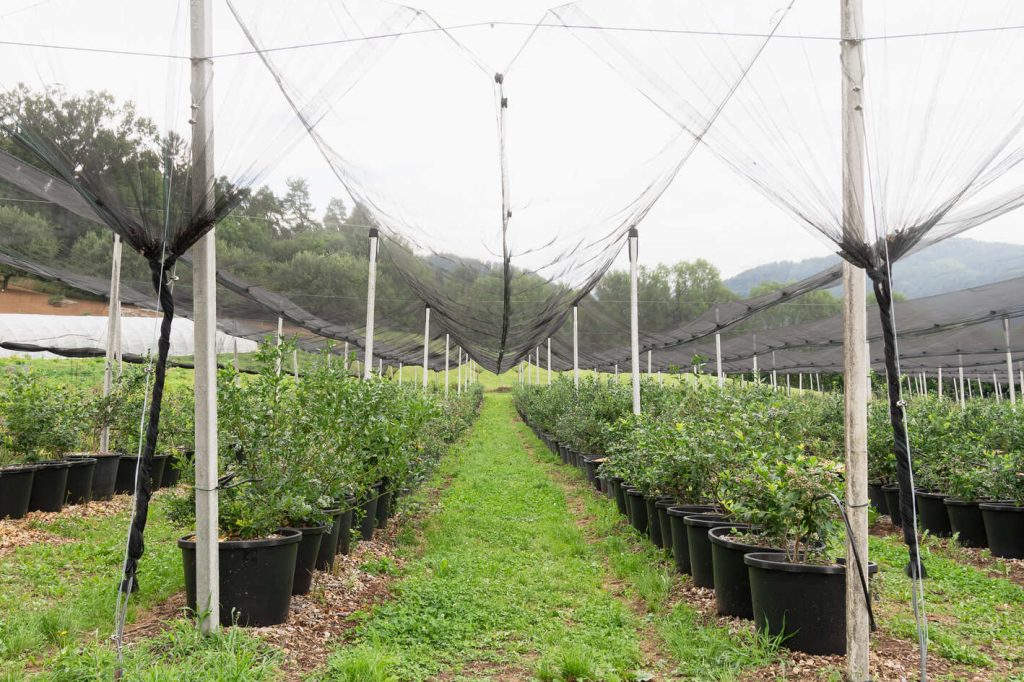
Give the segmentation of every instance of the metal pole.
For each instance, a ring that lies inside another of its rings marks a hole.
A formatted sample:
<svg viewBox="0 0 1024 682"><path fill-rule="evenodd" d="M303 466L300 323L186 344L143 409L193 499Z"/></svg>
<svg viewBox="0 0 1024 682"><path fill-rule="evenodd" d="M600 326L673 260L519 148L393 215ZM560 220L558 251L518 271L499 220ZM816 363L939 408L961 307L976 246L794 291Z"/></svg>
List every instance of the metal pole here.
<svg viewBox="0 0 1024 682"><path fill-rule="evenodd" d="M551 385L552 378L551 369L551 341L550 336L547 340L547 385Z"/></svg>
<svg viewBox="0 0 1024 682"><path fill-rule="evenodd" d="M629 230L628 244L630 267L630 313L631 347L632 410L637 416L641 413L640 390L639 326L638 303L638 230L634 227Z"/></svg>
<svg viewBox="0 0 1024 682"><path fill-rule="evenodd" d="M199 626L203 633L217 632L219 625L219 606L218 449L216 338L216 264L215 233L212 229L193 246L193 281L195 434L196 576L197 611L201 614ZM191 192L193 215L213 215L215 181L213 140L212 53L212 3L208 0L190 0L191 101L193 126L191 157L193 169Z"/></svg>
<svg viewBox="0 0 1024 682"><path fill-rule="evenodd" d="M980 373L976 378L978 386L979 392L979 398L984 398L984 395L982 383L980 377Z"/></svg>
<svg viewBox="0 0 1024 682"><path fill-rule="evenodd" d="M462 351L461 346L458 349L458 358L457 381L457 394L461 396L462 390Z"/></svg>
<svg viewBox="0 0 1024 682"><path fill-rule="evenodd" d="M578 346L578 306L574 305L573 308L573 361L574 383L574 387L578 392L579 382Z"/></svg>
<svg viewBox="0 0 1024 682"><path fill-rule="evenodd" d="M937 367L937 394L940 399L943 397L943 388L942 367Z"/></svg>
<svg viewBox="0 0 1024 682"><path fill-rule="evenodd" d="M279 317L276 338L276 346L279 350L282 344L283 330L283 321L282 317ZM282 367L282 361L279 352L278 354L275 366L275 372L278 377L281 375Z"/></svg>
<svg viewBox="0 0 1024 682"><path fill-rule="evenodd" d="M772 379L771 379L773 391L777 390L777 379L776 360L775 351L772 351Z"/></svg>
<svg viewBox="0 0 1024 682"><path fill-rule="evenodd" d="M349 369L350 362L349 361L349 342L346 341L344 344L343 368L346 373Z"/></svg>
<svg viewBox="0 0 1024 682"><path fill-rule="evenodd" d="M103 397L107 398L112 390L114 364L117 360L120 322L120 278L122 250L122 243L119 235L115 234L112 247L112 261L108 309L107 332L105 361L103 385ZM104 419L104 424L100 437L100 452L109 452L109 426Z"/></svg>
<svg viewBox="0 0 1024 682"><path fill-rule="evenodd" d="M1001 387L998 381L997 373L993 370L993 385L997 401L997 403L1001 403Z"/></svg>
<svg viewBox="0 0 1024 682"><path fill-rule="evenodd" d="M846 662L846 678L852 682L869 681L869 628L867 607L861 585L869 576L857 574L852 560L855 551L866 563L868 559L867 436L867 380L868 364L865 356L866 318L865 271L845 261L843 268L845 424L845 499L851 530L847 537L846 602L847 657ZM841 0L842 141L843 145L843 228L845 241L864 243L864 129L862 105L863 78L862 29L862 0Z"/></svg>
<svg viewBox="0 0 1024 682"><path fill-rule="evenodd" d="M403 380L404 366L402 362L399 362L398 373L398 381L399 385L403 385Z"/></svg>
<svg viewBox="0 0 1024 682"><path fill-rule="evenodd" d="M647 373L649 377L653 374L652 369L652 351L648 349L647 354Z"/></svg>
<svg viewBox="0 0 1024 682"><path fill-rule="evenodd" d="M1009 397L1011 404L1016 405L1016 390L1012 362L1012 357L1010 341L1009 326L1009 320L1005 316L1003 321L1006 349L1006 353L1007 373L1009 389Z"/></svg>
<svg viewBox="0 0 1024 682"><path fill-rule="evenodd" d="M449 353L450 335L446 332L445 339L445 362L444 385L444 395L447 396L449 391Z"/></svg>
<svg viewBox="0 0 1024 682"><path fill-rule="evenodd" d="M299 380L299 375L297 353L297 349L293 349L292 362L293 374L297 384Z"/></svg>
<svg viewBox="0 0 1024 682"><path fill-rule="evenodd" d="M758 371L757 345L756 338L756 332L753 335L753 353L752 364L753 382L756 384L760 384L760 379Z"/></svg>
<svg viewBox="0 0 1024 682"><path fill-rule="evenodd" d="M369 229L368 235L369 239L369 254L367 300L365 331L366 336L364 354L364 379L370 379L372 372L372 364L374 340L375 303L377 259L379 243L379 231L374 227Z"/></svg>
<svg viewBox="0 0 1024 682"><path fill-rule="evenodd" d="M422 386L425 390L428 386L428 374L429 352L430 324L430 314L431 310L429 304L425 306L425 323L424 330L423 353L423 369Z"/></svg>

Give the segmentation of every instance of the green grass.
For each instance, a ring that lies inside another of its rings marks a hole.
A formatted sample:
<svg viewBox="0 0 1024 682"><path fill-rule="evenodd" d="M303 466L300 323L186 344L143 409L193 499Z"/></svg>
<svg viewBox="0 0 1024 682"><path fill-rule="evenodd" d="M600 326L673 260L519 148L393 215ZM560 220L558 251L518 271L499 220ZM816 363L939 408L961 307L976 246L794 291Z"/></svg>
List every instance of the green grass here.
<svg viewBox="0 0 1024 682"><path fill-rule="evenodd" d="M17 549L0 563L0 672L20 669L22 663L40 663L55 651L80 639L104 639L111 634L129 514L124 512L104 518L65 518L50 524L35 523L34 527L73 541L62 544L39 542ZM183 587L180 553L174 541L182 533L166 519L159 496L151 508L146 537L146 553L140 564L140 592L132 596L132 613L163 600Z"/></svg>
<svg viewBox="0 0 1024 682"><path fill-rule="evenodd" d="M752 629L742 629L735 633L703 618L697 610L683 602L676 602L671 597L671 587L685 579L676 572L668 554L656 548L625 523L612 500L593 494L591 486L579 470L560 466L560 460L526 429L534 454L553 477L566 481L575 497L583 504L588 532L591 542L615 577L626 585L628 595L642 604L648 613L648 620L658 640L659 649L664 651L674 669L668 671L672 679L695 680L736 680L746 671L772 664L778 660L779 643L757 636Z"/></svg>
<svg viewBox="0 0 1024 682"><path fill-rule="evenodd" d="M564 493L537 464L526 457L518 436L509 394L489 394L478 422L461 449L442 466L441 476L452 479L439 498L439 509L426 523L392 600L376 608L359 626L353 642L340 647L319 680L422 680L442 672L476 680L511 671L523 679L535 676L552 680L588 679L603 680L629 679L640 662L638 621L625 605L601 588L607 574L595 551L588 545L567 510Z"/></svg>
<svg viewBox="0 0 1024 682"><path fill-rule="evenodd" d="M948 556L938 545L944 542L928 537L922 544L922 555L928 574L925 584L926 610L929 616L930 653L975 668L993 668L997 664L987 652L991 652L1017 670L1024 668L1024 588L1007 579L991 577L980 570ZM881 627L899 637L916 640L916 630L910 610L910 583L903 572L907 559L906 546L896 537L871 537L869 547L871 558L879 564L880 570L872 586L880 595L883 606L878 614Z"/></svg>

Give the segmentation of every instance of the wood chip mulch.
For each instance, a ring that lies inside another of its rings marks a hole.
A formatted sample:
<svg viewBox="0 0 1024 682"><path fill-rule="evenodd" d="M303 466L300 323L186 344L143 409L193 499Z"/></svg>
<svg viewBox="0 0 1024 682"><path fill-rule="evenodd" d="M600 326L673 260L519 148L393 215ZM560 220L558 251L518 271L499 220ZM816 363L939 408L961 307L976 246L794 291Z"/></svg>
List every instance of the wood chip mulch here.
<svg viewBox="0 0 1024 682"><path fill-rule="evenodd" d="M108 517L129 509L133 497L129 495L118 495L109 501L98 501L83 505L66 506L59 512L31 512L23 518L15 520L5 519L0 521L0 556L4 556L18 548L37 543L46 543L50 545L59 545L76 541L39 528L66 519L87 519Z"/></svg>

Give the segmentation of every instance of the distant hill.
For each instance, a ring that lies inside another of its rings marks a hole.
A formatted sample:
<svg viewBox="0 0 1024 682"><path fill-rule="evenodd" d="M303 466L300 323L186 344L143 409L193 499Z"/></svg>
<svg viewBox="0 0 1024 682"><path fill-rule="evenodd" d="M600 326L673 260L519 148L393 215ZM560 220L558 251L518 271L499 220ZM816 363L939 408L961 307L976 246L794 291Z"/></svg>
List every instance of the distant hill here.
<svg viewBox="0 0 1024 682"><path fill-rule="evenodd" d="M986 284L1024 275L1024 245L986 242L963 238L956 238L941 242L907 258L896 265L893 272L895 290L912 299ZM795 281L811 276L838 261L838 256L827 256L796 261L781 261L754 267L724 281L726 286L741 297L746 297L753 286L770 281Z"/></svg>

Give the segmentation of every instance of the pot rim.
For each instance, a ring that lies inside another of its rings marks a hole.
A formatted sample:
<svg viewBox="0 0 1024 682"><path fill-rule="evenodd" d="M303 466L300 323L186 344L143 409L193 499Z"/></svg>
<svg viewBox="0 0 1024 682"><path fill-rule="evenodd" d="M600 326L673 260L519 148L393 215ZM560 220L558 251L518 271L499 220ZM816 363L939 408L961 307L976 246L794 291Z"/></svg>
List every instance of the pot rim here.
<svg viewBox="0 0 1024 682"><path fill-rule="evenodd" d="M285 529L296 530L305 535L315 535L330 532L331 526L324 524L312 526L287 526Z"/></svg>
<svg viewBox="0 0 1024 682"><path fill-rule="evenodd" d="M39 469L57 469L70 468L73 462L61 460L50 460L33 463L32 465Z"/></svg>
<svg viewBox="0 0 1024 682"><path fill-rule="evenodd" d="M944 498L944 503L948 506L959 506L964 507L973 506L977 506L983 502L995 502L975 499L969 500L951 497Z"/></svg>
<svg viewBox="0 0 1024 682"><path fill-rule="evenodd" d="M683 517L707 513L713 513L715 508L714 505L704 505L696 504L678 505L669 506L667 511L670 516Z"/></svg>
<svg viewBox="0 0 1024 682"><path fill-rule="evenodd" d="M1008 512L1013 513L1024 513L1024 506L1020 506L1009 502L992 502L984 503L979 503L979 508L984 511Z"/></svg>
<svg viewBox="0 0 1024 682"><path fill-rule="evenodd" d="M711 542L729 549L740 550L747 550L748 552L775 552L780 553L784 552L780 548L757 545L752 545L735 541L722 536L718 531L747 530L752 528L751 524L746 524L739 523L729 526L719 526L709 529L708 536Z"/></svg>
<svg viewBox="0 0 1024 682"><path fill-rule="evenodd" d="M725 515L719 514L691 514L683 517L684 525L706 528L713 528L719 526L730 526L734 524Z"/></svg>
<svg viewBox="0 0 1024 682"><path fill-rule="evenodd" d="M33 473L40 468L38 464L12 464L0 468L0 475L8 474L12 475L19 474Z"/></svg>
<svg viewBox="0 0 1024 682"><path fill-rule="evenodd" d="M97 459L107 459L115 457L119 458L123 456L122 453L112 452L98 452L83 451L79 452L69 452L64 455L65 459L81 459L86 458Z"/></svg>
<svg viewBox="0 0 1024 682"><path fill-rule="evenodd" d="M896 483L888 483L882 485L882 491L890 491L899 490L899 485Z"/></svg>
<svg viewBox="0 0 1024 682"><path fill-rule="evenodd" d="M917 490L919 491L915 491L915 495L929 499L935 499L944 500L949 496L945 493L935 492L928 492Z"/></svg>
<svg viewBox="0 0 1024 682"><path fill-rule="evenodd" d="M744 555L744 562L746 566L781 572L803 574L832 575L845 575L846 569L845 563L838 563L826 565L793 563L788 561L785 552L753 552ZM868 575L875 575L878 571L878 565L874 562L868 561Z"/></svg>
<svg viewBox="0 0 1024 682"><path fill-rule="evenodd" d="M297 543L301 541L302 533L294 528L282 528L277 529L276 534L285 536L272 538L261 538L250 540L218 540L219 549L239 550L263 548ZM178 539L177 545L184 549L195 549L196 544L194 539L195 533L190 533Z"/></svg>
<svg viewBox="0 0 1024 682"><path fill-rule="evenodd" d="M78 467L91 465L95 465L98 460L93 457L76 457L74 458L70 458L65 460L73 467Z"/></svg>

